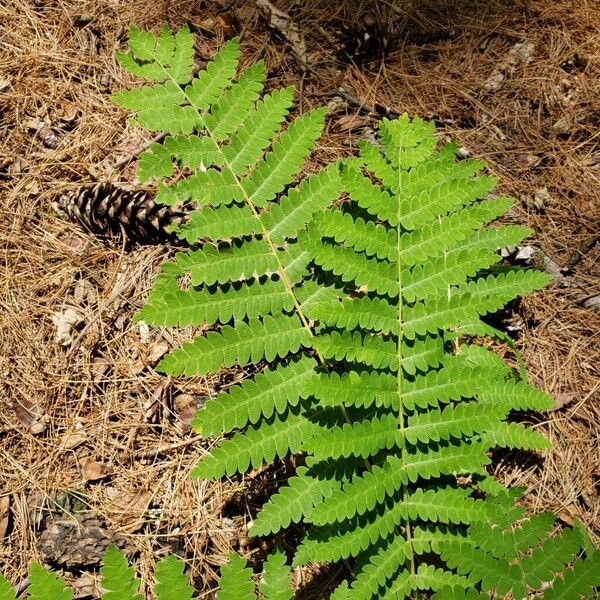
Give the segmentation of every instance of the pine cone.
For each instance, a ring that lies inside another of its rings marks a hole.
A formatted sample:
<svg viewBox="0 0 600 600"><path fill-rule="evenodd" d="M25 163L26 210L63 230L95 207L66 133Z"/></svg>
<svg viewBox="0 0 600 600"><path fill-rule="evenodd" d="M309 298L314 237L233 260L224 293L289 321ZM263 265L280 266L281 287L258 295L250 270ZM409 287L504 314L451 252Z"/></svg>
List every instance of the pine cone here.
<svg viewBox="0 0 600 600"><path fill-rule="evenodd" d="M168 230L169 226L180 225L187 219L187 210L183 207L175 207L157 204L150 193L143 191L134 191L124 189L107 182L84 186L61 196L52 206L57 212L78 223L88 232L105 237L116 236L124 236L132 241L143 243L157 243L175 239L175 235Z"/></svg>
<svg viewBox="0 0 600 600"><path fill-rule="evenodd" d="M388 34L384 25L374 16L368 15L356 23L350 26L343 23L339 23L335 31L337 39L337 48L338 58L343 61L351 60L357 64L361 64L373 59L380 58L384 53L389 43Z"/></svg>

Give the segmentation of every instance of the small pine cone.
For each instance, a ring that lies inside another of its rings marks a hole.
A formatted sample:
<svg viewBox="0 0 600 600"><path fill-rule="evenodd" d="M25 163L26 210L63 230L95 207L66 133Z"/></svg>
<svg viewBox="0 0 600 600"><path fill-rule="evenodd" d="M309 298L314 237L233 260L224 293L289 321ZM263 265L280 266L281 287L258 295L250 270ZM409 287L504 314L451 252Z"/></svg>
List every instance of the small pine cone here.
<svg viewBox="0 0 600 600"><path fill-rule="evenodd" d="M350 26L341 22L335 31L337 39L336 49L340 60L345 61L351 60L359 65L373 59L379 58L384 54L389 42L387 33L383 24L376 18L370 15L367 15L355 24Z"/></svg>
<svg viewBox="0 0 600 600"><path fill-rule="evenodd" d="M151 195L144 191L134 191L121 188L107 182L83 186L62 196L52 205L57 212L78 223L88 232L105 237L122 235L132 241L143 243L157 243L175 239L175 235L168 230L169 226L181 225L187 218L187 211L183 208L157 204Z"/></svg>

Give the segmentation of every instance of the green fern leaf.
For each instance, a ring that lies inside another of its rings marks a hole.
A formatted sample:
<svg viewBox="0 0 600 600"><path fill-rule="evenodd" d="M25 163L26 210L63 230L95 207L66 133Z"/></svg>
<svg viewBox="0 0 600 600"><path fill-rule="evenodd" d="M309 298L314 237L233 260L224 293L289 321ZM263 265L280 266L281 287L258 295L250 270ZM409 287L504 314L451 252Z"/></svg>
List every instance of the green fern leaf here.
<svg viewBox="0 0 600 600"><path fill-rule="evenodd" d="M262 213L260 219L263 226L269 233L270 239L276 244L282 244L286 238L295 238L298 234L312 219L315 214L329 205L338 198L342 188L338 165L332 165L303 180L299 186L291 189L283 196L278 204L273 204L268 211Z"/></svg>
<svg viewBox="0 0 600 600"><path fill-rule="evenodd" d="M234 283L230 285L213 288L192 288L187 291L180 290L177 275L164 280L164 286L156 287L151 293L146 304L136 315L136 319L156 325L184 327L188 325L218 324L226 324L233 320L238 321L247 317L252 318L293 310L293 300L280 279L252 280L247 283Z"/></svg>
<svg viewBox="0 0 600 600"><path fill-rule="evenodd" d="M110 600L143 600L143 596L138 593L140 582L135 577L134 567L130 567L125 557L119 549L114 545L110 545L107 550L103 558L102 565L100 570L102 587L104 588L103 599Z"/></svg>
<svg viewBox="0 0 600 600"><path fill-rule="evenodd" d="M406 270L402 273L403 289L403 296L409 302L436 297L440 289L464 283L471 277L475 276L479 270L487 268L498 262L499 256L493 252L482 252L478 250L459 250L450 250L443 256L423 264L415 266L412 270Z"/></svg>
<svg viewBox="0 0 600 600"><path fill-rule="evenodd" d="M181 268L190 272L193 286L219 284L258 277L267 274L277 272L280 262L263 239L255 239L238 245L232 245L226 248L219 248L209 244L204 244L202 249L194 250L187 254L181 254L177 256L177 261Z"/></svg>
<svg viewBox="0 0 600 600"><path fill-rule="evenodd" d="M8 580L0 573L0 600L16 600L17 595L15 590Z"/></svg>
<svg viewBox="0 0 600 600"><path fill-rule="evenodd" d="M481 439L485 446L492 448L498 447L528 450L542 450L550 447L550 443L542 434L519 423L496 423L481 435Z"/></svg>
<svg viewBox="0 0 600 600"><path fill-rule="evenodd" d="M398 404L396 378L390 374L375 372L365 372L348 371L340 375L339 373L319 374L312 382L311 392L319 401L321 406L352 406L368 408L373 404L377 406L387 408Z"/></svg>
<svg viewBox="0 0 600 600"><path fill-rule="evenodd" d="M176 233L194 247L165 265L147 304L136 317L155 324L200 327L203 334L164 357L157 369L172 375L201 376L232 366L249 367L244 380L210 399L194 420L194 427L206 435L228 434L196 466L193 475L210 479L245 471L300 452L304 461L263 507L251 527L252 535L270 535L301 521L307 525L293 564L355 558L352 579L338 587L331 598L401 598L423 590L469 598L474 587L519 597L574 559L563 540L559 562L545 561L549 519L520 522L524 513L486 472L489 450L499 446L535 449L547 447L543 438L523 425L506 421L513 410L539 410L551 407L551 398L518 378L509 365L491 351L463 341L465 335L493 336L512 345L508 336L480 320L518 295L541 288L549 278L536 272L497 266L500 248L519 242L532 232L523 226L489 226L510 207L511 199L488 196L496 184L478 160L455 161L456 143L437 148L434 125L419 119L381 120L380 145L359 142L359 156L330 166L302 179L304 164L322 132L326 112L317 109L285 122L292 107L292 88L264 94L265 71L261 62L238 74L239 40L228 42L202 72L192 77L193 46L189 33L151 35L133 29L130 53L120 58L127 68L152 83L117 95L115 100L133 112L139 125L168 134L140 157L140 178L158 183L157 201L167 204L188 203L194 211ZM253 596L252 573L238 556L223 568L220 598ZM289 573L281 553L268 561L261 590L267 597L290 598ZM539 568L529 566L527 552L540 553Z"/></svg>
<svg viewBox="0 0 600 600"><path fill-rule="evenodd" d="M492 527L488 524L480 523L472 524L469 529L470 540L475 543L483 550L492 554L493 558L503 558L509 561L514 560L519 554L528 550L530 546L536 545L550 534L555 525L555 516L551 513L541 513L530 518L519 527L513 530L506 530L498 526Z"/></svg>
<svg viewBox="0 0 600 600"><path fill-rule="evenodd" d="M398 431L398 425L396 416L390 413L369 419L345 424L341 427L334 427L326 432L313 436L304 447L318 460L353 456L361 456L365 458L375 455L384 448L389 449L395 445Z"/></svg>
<svg viewBox="0 0 600 600"><path fill-rule="evenodd" d="M264 570L262 580L259 584L258 588L266 600L291 600L293 597L292 581L290 569L286 563L286 555L281 551L277 551L270 553L264 564Z"/></svg>
<svg viewBox="0 0 600 600"><path fill-rule="evenodd" d="M31 564L29 575L29 596L30 600L71 600L73 597L73 592L67 588L64 580L56 576L48 571L36 562Z"/></svg>
<svg viewBox="0 0 600 600"><path fill-rule="evenodd" d="M238 554L230 554L227 563L221 569L220 589L217 593L217 600L255 600L254 587L254 583L252 579L252 570L246 566L246 562Z"/></svg>
<svg viewBox="0 0 600 600"><path fill-rule="evenodd" d="M316 426L300 412L293 413L290 409L288 414L282 416L276 415L269 421L261 422L258 426L247 429L245 433L237 433L232 438L221 443L192 470L191 475L195 477L205 478L217 478L226 475L230 476L237 472L245 472L251 466L256 469L265 462L270 463L277 457L282 458L288 454L298 452L304 444L315 432Z"/></svg>
<svg viewBox="0 0 600 600"><path fill-rule="evenodd" d="M347 282L354 281L358 287L364 286L368 289L381 294L388 294L391 298L397 295L396 290L397 284L395 275L397 270L394 264L387 261L379 261L368 258L364 255L355 253L352 249L325 243L317 243L312 246L311 251L314 260L324 271L330 271L335 275L341 277L342 281Z"/></svg>
<svg viewBox="0 0 600 600"><path fill-rule="evenodd" d="M318 109L297 118L280 137L274 145L273 148L257 166L250 177L242 183L243 190L252 206L263 207L280 193L286 185L292 182L295 175L299 172L304 161L313 148L316 141L320 136L324 125L325 110Z"/></svg>
<svg viewBox="0 0 600 600"><path fill-rule="evenodd" d="M154 587L154 591L158 600L190 600L194 595L194 589L189 585L188 580L184 572L184 563L173 555L164 558L156 564L155 575L157 582Z"/></svg>
<svg viewBox="0 0 600 600"><path fill-rule="evenodd" d="M178 232L179 237L191 244L201 240L221 241L225 240L229 241L235 238L249 237L259 233L261 229L260 223L247 205L237 206L222 206L215 208L206 207L201 211L194 211L187 222Z"/></svg>
<svg viewBox="0 0 600 600"><path fill-rule="evenodd" d="M252 525L250 532L252 536L262 536L277 532L293 523L297 522L314 507L340 487L341 483L336 480L309 475L307 467L302 467L297 470L296 476L291 477L285 486L281 487L277 493L265 504Z"/></svg>
<svg viewBox="0 0 600 600"><path fill-rule="evenodd" d="M360 570L351 586L350 592L345 596L349 599L357 599L370 598L376 594L380 586L384 586L386 583L412 555L411 551L411 547L402 536L398 535L393 538L391 542L382 546L382 547L377 553L372 555L366 565Z"/></svg>
<svg viewBox="0 0 600 600"><path fill-rule="evenodd" d="M223 146L222 153L231 171L238 175L243 174L247 168L256 164L284 121L292 105L293 93L293 88L289 87L281 90L275 90L270 94L263 97L248 114L243 124L231 139L227 145Z"/></svg>
<svg viewBox="0 0 600 600"><path fill-rule="evenodd" d="M421 564L418 568L417 573L411 577L411 586L413 589L426 590L437 590L449 587L458 587L462 586L466 588L469 584L468 579L455 573L433 566L434 565Z"/></svg>
<svg viewBox="0 0 600 600"><path fill-rule="evenodd" d="M490 600L490 595L472 588L466 589L463 587L455 586L457 587L447 587L443 588L431 596L431 600Z"/></svg>
<svg viewBox="0 0 600 600"><path fill-rule="evenodd" d="M186 83L190 78L193 65L193 37L188 28L184 27L174 34L165 26L158 37L149 32L142 31L133 25L129 32L129 38L130 54L117 53L117 57L124 68L136 76L151 81L163 81L170 77L177 83Z"/></svg>
<svg viewBox="0 0 600 600"><path fill-rule="evenodd" d="M360 296L356 298L343 298L337 297L316 303L309 311L309 316L325 325L338 328L351 330L359 327L365 330L374 331L378 333L397 335L398 324L395 306L382 298L370 298L366 296Z"/></svg>
<svg viewBox="0 0 600 600"><path fill-rule="evenodd" d="M388 230L383 226L372 221L366 221L360 217L354 219L351 214L333 210L321 214L313 230L322 237L329 237L349 248L353 248L357 252L363 252L370 257L375 256L379 259L394 261L397 253L396 248L397 242L395 230Z"/></svg>
<svg viewBox="0 0 600 600"><path fill-rule="evenodd" d="M264 63L259 61L242 73L237 81L228 89L219 98L211 107L210 113L205 116L203 120L204 125L210 133L212 139L220 141L226 140L241 126L259 98L262 91L265 77Z"/></svg>
<svg viewBox="0 0 600 600"><path fill-rule="evenodd" d="M597 597L598 589L600 586L600 551L596 551L594 554L576 562L573 568L566 571L563 577L556 580L553 586L545 591L543 598L545 600L569 600L590 599Z"/></svg>
<svg viewBox="0 0 600 600"><path fill-rule="evenodd" d="M237 70L240 55L239 38L233 38L224 45L204 70L199 73L186 90L193 106L202 111L209 109L222 95L225 90L230 87Z"/></svg>
<svg viewBox="0 0 600 600"><path fill-rule="evenodd" d="M564 571L566 565L572 561L580 549L578 534L573 529L564 531L562 535L549 538L529 556L524 557L521 563L523 579L532 589L541 589L544 583L553 580L556 573L560 573Z"/></svg>
<svg viewBox="0 0 600 600"><path fill-rule="evenodd" d="M216 435L221 432L226 433L245 427L249 423L255 424L262 418L269 418L276 412L281 415L290 407L296 407L301 399L306 399L310 394L310 383L315 374L316 362L312 358L304 357L299 360L259 374L253 379L248 379L240 385L233 386L225 393L221 393L214 399L207 402L201 411L197 412L192 422L192 426L196 431L205 435Z"/></svg>
<svg viewBox="0 0 600 600"><path fill-rule="evenodd" d="M411 444L415 445L419 442L439 441L453 438L460 439L464 434L471 435L478 432L485 431L484 440L488 441L491 429L497 425L497 421L507 415L509 408L501 405L492 407L476 403L464 403L454 406L448 406L441 410L432 410L422 413L418 413L408 418L407 426L403 433L405 439Z"/></svg>
<svg viewBox="0 0 600 600"><path fill-rule="evenodd" d="M240 323L236 327L224 326L219 333L209 332L205 336L196 338L194 342L186 344L164 357L157 367L158 371L174 375L184 374L188 376L216 372L222 367L229 367L235 364L245 365L251 362L256 363L263 359L271 361L278 357L284 357L290 352L297 352L303 345L308 346L311 338L296 316L289 317L282 314L267 316L261 321L252 321L248 324Z"/></svg>

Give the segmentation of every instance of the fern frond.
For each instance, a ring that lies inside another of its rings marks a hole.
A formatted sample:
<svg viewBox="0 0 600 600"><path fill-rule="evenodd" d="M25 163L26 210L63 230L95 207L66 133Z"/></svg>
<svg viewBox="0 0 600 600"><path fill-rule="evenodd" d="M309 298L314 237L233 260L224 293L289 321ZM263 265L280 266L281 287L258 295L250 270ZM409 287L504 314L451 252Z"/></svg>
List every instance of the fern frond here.
<svg viewBox="0 0 600 600"><path fill-rule="evenodd" d="M235 206L227 206L221 205L216 208L206 207L201 211L194 211L188 220L180 229L178 233L180 238L192 245L200 240L223 241L230 241L236 238L249 237L262 232L260 223L247 205Z"/></svg>
<svg viewBox="0 0 600 600"><path fill-rule="evenodd" d="M398 434L398 427L397 418L392 412L380 416L345 424L341 427L334 427L326 432L313 436L304 447L318 460L330 458L348 457L352 455L366 458L376 454L383 449L389 449L395 445Z"/></svg>
<svg viewBox="0 0 600 600"><path fill-rule="evenodd" d="M453 437L459 439L464 435L472 435L478 432L485 431L484 442L488 442L490 431L496 425L498 420L504 418L510 409L503 405L489 407L476 402L471 403L462 403L456 406L448 406L443 409L431 410L408 417L407 426L404 430L403 435L408 442L414 445L420 442L447 440Z"/></svg>
<svg viewBox="0 0 600 600"><path fill-rule="evenodd" d="M358 599L369 598L375 596L381 586L385 584L412 555L411 547L401 535L397 535L388 543L383 545L377 553L370 556L369 560L358 573L352 584L349 593L345 596L349 599Z"/></svg>
<svg viewBox="0 0 600 600"><path fill-rule="evenodd" d="M600 551L595 551L594 554L576 562L573 568L566 571L563 577L556 579L553 586L545 591L543 600L575 600L593 598L600 586Z"/></svg>
<svg viewBox="0 0 600 600"><path fill-rule="evenodd" d="M310 475L307 467L301 467L296 470L296 475L290 478L285 486L281 487L264 506L253 523L250 532L253 536L262 536L277 532L293 523L298 523L304 515L309 513L312 509L339 488L341 483L333 479Z"/></svg>
<svg viewBox="0 0 600 600"><path fill-rule="evenodd" d="M491 381L480 394L480 400L488 404L507 402L513 410L546 410L554 406L554 401L549 395L529 384L523 381L516 381L515 379L506 381Z"/></svg>
<svg viewBox="0 0 600 600"><path fill-rule="evenodd" d="M17 596L15 590L8 580L0 573L0 600L16 600Z"/></svg>
<svg viewBox="0 0 600 600"><path fill-rule="evenodd" d="M232 81L236 73L240 56L239 38L233 38L224 45L215 56L198 75L186 89L186 93L189 97L192 104L196 109L203 111L209 109L221 96L224 91L232 85Z"/></svg>
<svg viewBox="0 0 600 600"><path fill-rule="evenodd" d="M355 371L348 371L341 374L335 372L328 374L319 374L312 382L311 392L319 401L321 406L352 406L368 408L373 404L380 407L390 407L398 404L396 378L390 374L364 371L359 373Z"/></svg>
<svg viewBox="0 0 600 600"><path fill-rule="evenodd" d="M490 448L494 448L498 447L527 450L542 450L551 447L548 439L538 432L520 423L507 423L501 422L494 425L481 434L481 439L484 444Z"/></svg>
<svg viewBox="0 0 600 600"><path fill-rule="evenodd" d="M117 53L118 61L132 74L149 81L163 81L170 77L177 83L185 83L189 80L193 66L193 37L187 27L183 27L174 36L168 27L163 28L159 36L155 37L152 33L140 30L135 26L131 26L129 32L129 43L131 54Z"/></svg>
<svg viewBox="0 0 600 600"><path fill-rule="evenodd" d="M172 555L162 558L157 564L155 571L156 583L154 587L154 591L158 600L191 600L194 596L194 589L188 584L188 579L184 573L185 564L181 560Z"/></svg>
<svg viewBox="0 0 600 600"><path fill-rule="evenodd" d="M541 589L544 583L554 579L555 574L563 572L566 565L572 561L580 549L578 534L572 529L563 531L561 535L549 538L541 546L534 549L531 555L525 556L521 562L521 567L524 582L533 589Z"/></svg>
<svg viewBox="0 0 600 600"><path fill-rule="evenodd" d="M105 591L102 597L107 600L143 600L143 596L138 593L140 582L135 576L134 568L129 566L127 560L121 551L114 545L110 545L104 555L100 571L102 587Z"/></svg>
<svg viewBox="0 0 600 600"><path fill-rule="evenodd" d="M275 413L282 414L290 407L296 407L301 400L310 397L311 381L315 376L316 361L309 357L303 357L286 365L280 365L274 370L265 371L239 385L233 386L213 399L209 400L201 410L197 412L192 422L192 426L196 431L205 435L216 435L220 433L226 433L245 427L248 423L255 424L262 418L269 418Z"/></svg>
<svg viewBox="0 0 600 600"><path fill-rule="evenodd" d="M284 189L285 185L291 183L300 170L306 158L312 150L316 141L320 137L324 124L325 113L324 109L317 109L300 117L296 118L288 128L274 144L272 149L256 167L248 180L242 181L242 187L252 206L263 207Z"/></svg>
<svg viewBox="0 0 600 600"><path fill-rule="evenodd" d="M254 588L255 588L252 578L252 570L246 566L246 561L237 554L233 553L228 556L228 561L221 569L220 587L216 597L219 600L255 600Z"/></svg>
<svg viewBox="0 0 600 600"><path fill-rule="evenodd" d="M188 343L164 357L158 365L156 370L173 375L184 374L188 376L216 372L222 367L257 363L263 359L271 361L278 357L284 357L291 352L297 352L303 345L310 346L310 335L296 316L286 316L281 313L266 317L262 321L252 321L248 324L241 322L234 327L224 326L219 333L209 331L205 336L196 338L193 343Z"/></svg>
<svg viewBox="0 0 600 600"><path fill-rule="evenodd" d="M238 321L246 318L255 319L259 317L293 310L293 300L280 279L253 280L214 288L205 287L201 289L194 288L184 291L179 288L178 277L174 276L165 281L164 286L153 290L144 306L136 315L136 319L155 325L184 327L188 325L216 324L217 323L226 324L233 320Z"/></svg>
<svg viewBox="0 0 600 600"><path fill-rule="evenodd" d="M322 213L312 230L322 237L329 237L349 248L353 248L357 252L363 252L369 257L374 256L380 259L395 261L397 253L396 248L397 242L395 229L387 230L383 225L377 224L372 221L366 221L360 217L354 219L350 213L343 213L337 210L333 210Z"/></svg>
<svg viewBox="0 0 600 600"><path fill-rule="evenodd" d="M73 592L67 587L64 580L50 572L34 561L29 569L29 596L30 600L72 600L73 596Z"/></svg>
<svg viewBox="0 0 600 600"><path fill-rule="evenodd" d="M264 62L260 61L250 67L240 75L237 81L221 95L219 99L212 105L209 113L204 116L203 125L211 132L211 136L214 140L221 141L227 140L231 134L239 129L259 98L262 91L266 74L265 73Z"/></svg>
<svg viewBox="0 0 600 600"><path fill-rule="evenodd" d="M392 226L398 225L398 217L390 194L386 191L381 189L355 169L350 168L345 171L343 177L344 188L359 207L364 209L371 215L382 221L387 221ZM381 156L380 170L382 171L390 167ZM390 179L393 178L392 171L386 174ZM372 146L368 145L360 148L369 148ZM373 152L379 154L378 150L373 149Z"/></svg>
<svg viewBox="0 0 600 600"><path fill-rule="evenodd" d="M192 476L202 478L218 478L224 475L230 476L237 472L245 472L250 467L257 468L265 462L270 463L277 457L282 458L291 453L297 453L316 430L316 426L303 414L298 411L294 412L290 410L287 414L282 416L276 415L268 421L263 421L259 425L249 428L243 433L237 433L230 439L224 441L218 446L212 449L210 454L203 458L191 472Z"/></svg>
<svg viewBox="0 0 600 600"><path fill-rule="evenodd" d="M517 269L501 273L495 276L490 275L476 279L458 287L455 292L459 295L464 293L469 294L468 298L470 305L481 314L494 312L505 306L508 302L518 296L541 289L551 281L552 277L546 273L534 270Z"/></svg>
<svg viewBox="0 0 600 600"><path fill-rule="evenodd" d="M313 343L314 347L326 358L334 358L338 360L355 361L376 368L398 368L395 345L392 341L369 335L362 336L359 332L352 333L345 331L341 333L335 331L330 334L323 334L316 337Z"/></svg>
<svg viewBox="0 0 600 600"><path fill-rule="evenodd" d="M286 555L281 551L276 551L269 554L264 564L264 569L261 582L258 587L265 600L292 600L294 593L292 587L292 581L290 569L286 563Z"/></svg>
<svg viewBox="0 0 600 600"><path fill-rule="evenodd" d="M326 325L340 329L352 330L358 327L367 330L385 334L398 334L397 308L385 299L377 297L360 296L356 298L334 298L329 301L324 301L314 304L309 313L310 317L321 322Z"/></svg>
<svg viewBox="0 0 600 600"><path fill-rule="evenodd" d="M280 202L271 206L268 211L261 213L260 220L264 228L268 231L270 239L276 244L282 244L287 239L297 237L299 232L303 230L317 212L328 206L339 197L342 188L338 164L334 164L304 179L299 186L292 188L281 198Z"/></svg>
<svg viewBox="0 0 600 600"><path fill-rule="evenodd" d="M492 527L486 523L475 523L470 526L469 533L471 540L483 550L492 554L493 558L503 558L509 561L514 560L519 553L526 552L530 546L536 545L550 534L555 525L555 517L553 513L546 512L531 517L515 529L506 530L500 527Z"/></svg>
<svg viewBox="0 0 600 600"><path fill-rule="evenodd" d="M230 168L234 173L240 175L244 173L247 168L256 164L284 121L293 103L293 88L289 87L284 89L275 90L270 94L263 97L250 112L243 124L231 139L229 143L222 148L222 153Z"/></svg>
<svg viewBox="0 0 600 600"><path fill-rule="evenodd" d="M251 535L276 534L293 523L306 523L293 564L354 558L354 578L338 587L331 598L402 598L427 589L439 597L443 589L457 597L472 597L469 587L521 596L555 569L543 546L550 520L517 523L524 514L486 473L490 449L499 446L542 449L546 440L523 425L506 421L513 410L538 410L551 406L549 397L516 377L509 365L487 349L463 342L466 334L506 336L480 319L520 294L541 288L549 278L536 272L494 267L501 260L498 249L521 241L531 230L517 226L488 226L511 206L511 199L488 196L497 183L478 160L455 161L455 143L438 149L433 125L416 117L380 122L380 145L359 142L359 156L337 163L302 179L303 166L324 128L325 110L317 109L288 120L293 94L291 88L264 94L265 69L261 62L238 74L239 40L231 40L198 75L192 75L192 46L189 33L152 35L133 30L131 52L122 59L124 66L152 83L116 96L142 126L168 134L162 143L153 144L140 159L140 178L158 183L157 201L168 204L188 203L192 213L176 233L194 247L166 264L146 305L136 317L158 325L199 326L204 333L164 357L157 369L170 375L202 376L225 367L253 365L247 378L207 402L192 424L205 435L231 434L204 456L192 474L209 479L242 472L293 454L303 453L295 474L267 501L252 523ZM219 599L253 596L252 572L235 556L223 570ZM282 553L269 559L260 589L268 598L290 598L289 575ZM539 568L529 565L525 554L540 552ZM497 543L493 549L483 533L486 526ZM565 552L559 570L576 556Z"/></svg>
<svg viewBox="0 0 600 600"><path fill-rule="evenodd" d="M364 255L355 253L352 249L326 243L315 243L311 249L312 258L323 270L330 271L335 275L340 277L345 282L355 282L357 287L365 286L368 290L383 294L387 294L391 297L395 297L397 293L396 269L395 265L387 261L380 261L368 258Z"/></svg>
<svg viewBox="0 0 600 600"><path fill-rule="evenodd" d="M490 267L500 260L499 256L493 252L484 252L477 250L451 250L443 256L421 265L417 265L411 270L406 270L402 273L403 287L403 296L409 302L435 297L439 294L439 290L466 282L468 278L475 276L479 270Z"/></svg>

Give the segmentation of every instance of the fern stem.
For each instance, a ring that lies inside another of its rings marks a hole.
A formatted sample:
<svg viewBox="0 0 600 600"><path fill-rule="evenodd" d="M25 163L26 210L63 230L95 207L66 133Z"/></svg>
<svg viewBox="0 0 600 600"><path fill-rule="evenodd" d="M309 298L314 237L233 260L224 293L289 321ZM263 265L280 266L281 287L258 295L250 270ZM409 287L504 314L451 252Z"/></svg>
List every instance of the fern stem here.
<svg viewBox="0 0 600 600"><path fill-rule="evenodd" d="M399 412L398 418L400 430L402 434L402 439L405 440L405 430L406 426L403 399L402 345L403 333L403 300L402 277L401 242L402 238L398 230L396 246L397 252L398 296L398 309L397 314L398 332L397 347L398 365L397 388ZM414 576L416 572L415 566L414 553L412 550L412 534L410 518L407 514L405 522L405 534L406 540L410 549L410 573ZM400 206L400 197L402 193L401 161L399 156L398 165L398 223L401 223ZM406 471L406 451L405 444L401 450L401 461L403 470ZM407 485L402 485L402 492L403 499L405 502L409 495L407 489ZM415 600L418 600L418 591L415 591ZM401 154L401 146L397 151Z"/></svg>

